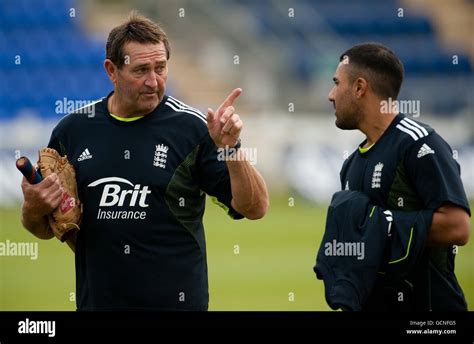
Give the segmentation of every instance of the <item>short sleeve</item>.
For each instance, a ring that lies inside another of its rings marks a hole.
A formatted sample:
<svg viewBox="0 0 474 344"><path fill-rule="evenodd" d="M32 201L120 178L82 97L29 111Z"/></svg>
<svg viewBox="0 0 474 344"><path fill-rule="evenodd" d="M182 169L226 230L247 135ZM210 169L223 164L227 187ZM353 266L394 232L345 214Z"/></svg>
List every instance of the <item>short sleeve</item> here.
<svg viewBox="0 0 474 344"><path fill-rule="evenodd" d="M435 210L441 206L444 202L450 202L466 209L470 215L469 206L460 175L460 167L456 160L454 159L452 149L436 132L433 132L421 140L416 141L408 150L405 160L405 169L419 196L422 200L426 208Z"/></svg>
<svg viewBox="0 0 474 344"><path fill-rule="evenodd" d="M53 133L51 135L49 142L47 146L48 148L52 148L58 151L59 153L59 140L57 136L56 137L54 130Z"/></svg>
<svg viewBox="0 0 474 344"><path fill-rule="evenodd" d="M350 159L350 157L346 159L345 159L343 163L342 167L340 171L340 176L341 190L345 190L346 188L344 184L345 183L347 171L348 163Z"/></svg>
<svg viewBox="0 0 474 344"><path fill-rule="evenodd" d="M63 142L60 138L59 129L59 124L53 131L50 137L49 143L48 143L47 147L55 149L61 156L63 156L67 154L66 147L65 147Z"/></svg>
<svg viewBox="0 0 474 344"><path fill-rule="evenodd" d="M197 178L199 187L207 194L212 197L210 198L220 206L234 219L240 219L244 217L234 210L231 205L232 197L230 178L226 162L218 160L218 155L217 148L208 133L201 142L197 162Z"/></svg>

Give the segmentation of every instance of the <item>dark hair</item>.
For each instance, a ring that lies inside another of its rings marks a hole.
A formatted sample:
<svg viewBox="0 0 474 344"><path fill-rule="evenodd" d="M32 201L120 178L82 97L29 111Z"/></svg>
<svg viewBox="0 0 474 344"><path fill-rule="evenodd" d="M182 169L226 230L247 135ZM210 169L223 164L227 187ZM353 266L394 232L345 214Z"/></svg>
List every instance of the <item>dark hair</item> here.
<svg viewBox="0 0 474 344"><path fill-rule="evenodd" d="M141 43L153 43L157 44L163 41L167 52L167 60L170 56L170 47L167 36L163 29L160 26L149 19L133 11L130 14L126 22L114 28L109 34L106 46L106 58L111 60L119 69L123 66L125 58L123 48L126 43L133 41Z"/></svg>
<svg viewBox="0 0 474 344"><path fill-rule="evenodd" d="M352 83L357 77L362 76L366 78L374 92L383 99L391 98L396 99L400 90L404 75L404 68L402 63L392 50L378 43L365 43L356 45L349 49L340 56L340 62L346 60L349 67L349 73L352 78Z"/></svg>

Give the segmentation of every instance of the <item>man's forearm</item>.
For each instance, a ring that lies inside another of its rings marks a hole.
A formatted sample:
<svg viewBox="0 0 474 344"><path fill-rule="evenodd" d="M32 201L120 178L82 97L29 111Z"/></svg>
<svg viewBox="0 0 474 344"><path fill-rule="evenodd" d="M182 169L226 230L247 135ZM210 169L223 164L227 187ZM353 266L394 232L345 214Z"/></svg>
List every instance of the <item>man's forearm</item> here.
<svg viewBox="0 0 474 344"><path fill-rule="evenodd" d="M232 196L232 207L242 215L250 219L258 219L263 217L268 209L269 203L268 192L263 178L257 170L246 160L244 151L238 150L234 161L227 161L228 168L231 182Z"/></svg>
<svg viewBox="0 0 474 344"><path fill-rule="evenodd" d="M48 221L46 216L36 217L29 211L28 207L23 204L22 209L22 214L21 221L24 227L30 232L37 237L41 239L51 239L54 235L53 231L49 226Z"/></svg>
<svg viewBox="0 0 474 344"><path fill-rule="evenodd" d="M443 246L445 247L453 245L464 245L468 242L469 236L469 217L466 211L459 207L452 205L446 205L439 208L434 212L431 227L428 236L428 246Z"/></svg>
<svg viewBox="0 0 474 344"><path fill-rule="evenodd" d="M32 216L24 206L22 208L22 214L21 221L24 227L25 228L39 239L50 239L54 237L54 233L49 225L48 221L47 216L37 217ZM76 241L77 235L75 234L65 241L74 253L75 251Z"/></svg>

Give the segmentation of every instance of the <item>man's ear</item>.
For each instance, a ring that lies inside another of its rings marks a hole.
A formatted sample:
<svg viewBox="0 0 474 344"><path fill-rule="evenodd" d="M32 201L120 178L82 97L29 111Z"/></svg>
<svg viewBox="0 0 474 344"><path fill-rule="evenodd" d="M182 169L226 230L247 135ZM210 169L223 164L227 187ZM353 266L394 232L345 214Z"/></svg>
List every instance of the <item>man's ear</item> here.
<svg viewBox="0 0 474 344"><path fill-rule="evenodd" d="M109 59L105 59L104 63L104 67L109 78L114 85L116 84L117 75L117 71L118 69L114 63Z"/></svg>
<svg viewBox="0 0 474 344"><path fill-rule="evenodd" d="M364 96L368 89L368 84L366 79L362 77L360 77L356 79L353 84L353 91L355 95L358 99Z"/></svg>

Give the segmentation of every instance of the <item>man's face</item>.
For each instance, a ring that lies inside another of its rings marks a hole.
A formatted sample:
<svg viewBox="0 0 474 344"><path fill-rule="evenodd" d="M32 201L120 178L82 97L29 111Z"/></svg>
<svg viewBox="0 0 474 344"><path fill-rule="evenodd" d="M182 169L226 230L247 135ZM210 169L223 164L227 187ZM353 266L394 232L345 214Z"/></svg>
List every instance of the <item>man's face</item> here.
<svg viewBox="0 0 474 344"><path fill-rule="evenodd" d="M125 108L129 111L128 115L143 115L149 113L155 109L163 98L165 91L167 76L168 72L166 48L162 42L158 44L141 44L137 42L127 42L124 47L125 64L120 69L116 69L116 73L115 84L116 92Z"/></svg>
<svg viewBox="0 0 474 344"><path fill-rule="evenodd" d="M358 129L362 114L360 106L353 92L353 83L350 82L350 77L347 70L348 66L342 62L337 67L333 80L335 84L331 90L328 96L329 101L333 103L335 110L336 119L335 123L338 128L346 130Z"/></svg>

